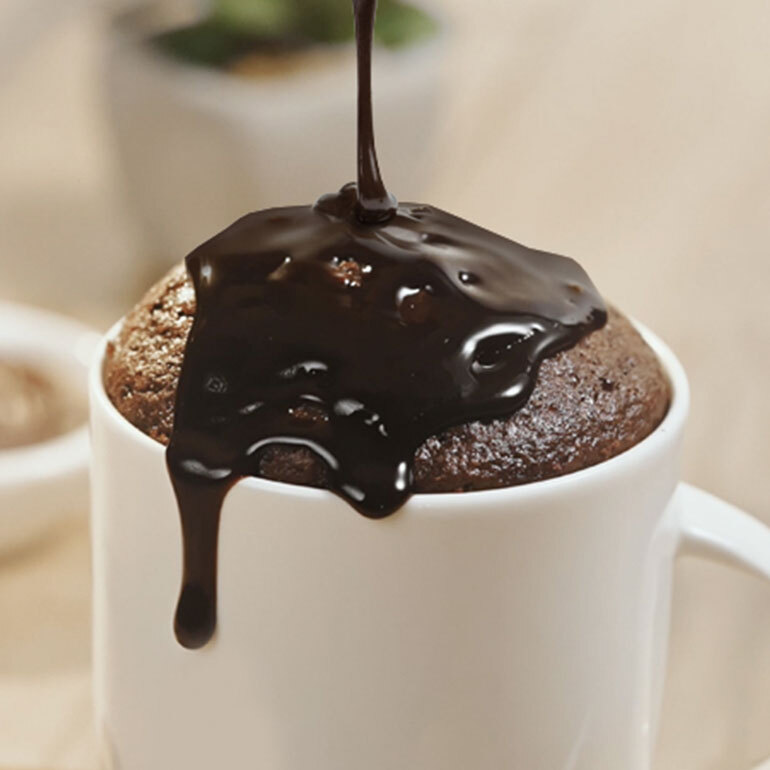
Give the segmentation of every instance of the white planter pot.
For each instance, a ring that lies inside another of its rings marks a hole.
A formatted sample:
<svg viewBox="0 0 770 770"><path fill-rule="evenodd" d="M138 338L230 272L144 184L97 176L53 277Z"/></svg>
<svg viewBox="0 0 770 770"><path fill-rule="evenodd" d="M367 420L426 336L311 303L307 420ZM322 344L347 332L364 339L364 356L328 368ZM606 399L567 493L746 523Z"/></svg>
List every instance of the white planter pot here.
<svg viewBox="0 0 770 770"><path fill-rule="evenodd" d="M197 245L247 211L274 206L308 203L354 178L356 106L354 46L342 46L332 52L323 67L308 67L275 77L253 79L173 60L146 43L147 36L160 29L158 6L144 6L116 16L110 27L106 72L107 99L130 203L134 207L146 253L159 263L174 263ZM384 179L395 194L404 199L419 199L428 182L433 159L432 140L437 124L444 42L442 33L414 46L395 51L379 49L374 56L374 87L377 134Z"/></svg>

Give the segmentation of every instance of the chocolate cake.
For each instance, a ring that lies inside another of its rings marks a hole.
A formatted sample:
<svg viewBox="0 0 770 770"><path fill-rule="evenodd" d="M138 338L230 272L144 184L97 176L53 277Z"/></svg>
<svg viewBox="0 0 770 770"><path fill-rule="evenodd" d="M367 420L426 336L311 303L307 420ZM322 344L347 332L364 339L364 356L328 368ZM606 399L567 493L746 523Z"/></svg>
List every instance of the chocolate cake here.
<svg viewBox="0 0 770 770"><path fill-rule="evenodd" d="M520 410L507 417L458 425L427 439L414 454L415 491L420 492L464 491L509 486L566 474L609 459L638 443L660 423L669 404L669 386L656 357L627 319L611 307L606 325L582 338L575 346L543 361L532 396ZM195 313L195 294L184 267L180 265L154 286L125 319L116 338L109 345L104 375L107 394L121 414L141 431L167 446L173 426L175 397L186 341ZM327 483L327 467L308 448L271 447L261 457L260 472L263 477L292 483L324 487ZM324 413L308 410L298 418L325 420Z"/></svg>

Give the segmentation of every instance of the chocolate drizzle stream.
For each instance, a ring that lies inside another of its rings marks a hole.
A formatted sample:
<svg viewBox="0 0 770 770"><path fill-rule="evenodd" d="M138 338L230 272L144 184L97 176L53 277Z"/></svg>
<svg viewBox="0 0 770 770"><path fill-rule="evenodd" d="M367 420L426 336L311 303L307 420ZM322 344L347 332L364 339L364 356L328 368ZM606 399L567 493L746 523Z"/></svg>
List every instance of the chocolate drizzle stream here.
<svg viewBox="0 0 770 770"><path fill-rule="evenodd" d="M357 213L360 220L372 224L385 222L392 217L396 209L396 200L386 189L381 177L375 146L374 134L371 78L371 60L376 8L376 0L353 0L355 19L357 50L358 92L358 196Z"/></svg>
<svg viewBox="0 0 770 770"><path fill-rule="evenodd" d="M185 573L175 621L176 638L187 648L201 647L212 637L216 624L217 543L221 505L230 487L244 476L258 476L264 451L275 446L306 447L326 463L330 489L367 517L380 518L393 513L411 493L413 457L423 440L455 424L510 415L527 401L543 358L569 347L606 321L605 306L587 275L574 260L523 246L428 205L397 203L386 191L379 174L372 129L370 63L375 0L354 0L359 59L359 180L309 206L264 210L244 217L186 257L196 293L197 309L179 382L174 429L166 457L181 513Z"/></svg>

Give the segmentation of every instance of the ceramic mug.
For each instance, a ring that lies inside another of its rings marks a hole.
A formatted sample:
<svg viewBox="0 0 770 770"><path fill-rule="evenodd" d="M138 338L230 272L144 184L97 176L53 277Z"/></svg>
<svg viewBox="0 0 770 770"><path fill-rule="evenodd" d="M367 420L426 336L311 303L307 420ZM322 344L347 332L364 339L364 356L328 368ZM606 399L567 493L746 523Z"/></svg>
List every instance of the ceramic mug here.
<svg viewBox="0 0 770 770"><path fill-rule="evenodd" d="M770 577L770 530L737 509L678 481L680 447L688 410L688 384L680 364L660 339L643 332L665 367L673 392L670 410L660 426L638 445L611 460L570 475L512 488L468 493L415 495L394 516L377 522L363 517L330 492L257 479L242 480L230 493L223 507L219 555L219 626L213 641L197 652L183 649L171 630L182 572L179 518L161 446L130 425L113 407L104 392L101 359L92 370L93 506L96 708L104 749L103 767L124 770L204 770L243 767L277 770L619 770L648 770L651 762L664 678L674 558L689 549Z"/></svg>

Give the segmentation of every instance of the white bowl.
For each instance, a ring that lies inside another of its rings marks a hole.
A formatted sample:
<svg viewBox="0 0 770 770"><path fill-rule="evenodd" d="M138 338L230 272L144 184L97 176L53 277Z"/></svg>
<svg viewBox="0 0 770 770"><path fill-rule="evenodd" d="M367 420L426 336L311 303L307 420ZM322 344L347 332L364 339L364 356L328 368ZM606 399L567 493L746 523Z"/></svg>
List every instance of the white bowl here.
<svg viewBox="0 0 770 770"><path fill-rule="evenodd" d="M41 535L55 523L68 516L87 512L89 444L87 425L84 421L73 430L48 440L18 448L0 449L0 552L7 552ZM85 405L88 366L99 336L86 326L62 316L32 307L11 303L0 302L0 359L9 358L29 364L62 379L71 390L82 393Z"/></svg>
<svg viewBox="0 0 770 770"><path fill-rule="evenodd" d="M355 58L352 44L327 48L331 60L318 67L308 66L277 76L254 79L216 69L188 64L161 53L146 43L148 35L168 27L168 13L173 5L168 0L114 16L108 36L105 73L106 97L126 191L137 218L144 251L160 263L173 264L201 242L248 211L275 206L307 204L354 178L356 166L356 87ZM429 183L434 160L432 141L438 124L446 33L441 21L437 35L398 50L376 49L373 76L378 148L385 182L403 200L418 200Z"/></svg>

